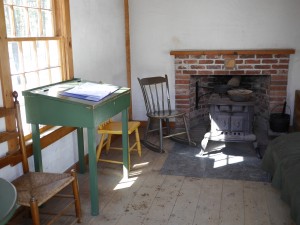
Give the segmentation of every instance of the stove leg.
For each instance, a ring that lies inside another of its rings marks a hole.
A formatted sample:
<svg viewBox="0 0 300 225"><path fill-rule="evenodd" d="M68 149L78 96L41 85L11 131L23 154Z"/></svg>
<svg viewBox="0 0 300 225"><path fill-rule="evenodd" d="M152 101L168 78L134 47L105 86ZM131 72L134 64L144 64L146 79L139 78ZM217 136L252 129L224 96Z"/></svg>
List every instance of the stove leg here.
<svg viewBox="0 0 300 225"><path fill-rule="evenodd" d="M257 158L262 159L262 154L261 156L260 148L258 146L257 142L253 142L254 147L256 154Z"/></svg>

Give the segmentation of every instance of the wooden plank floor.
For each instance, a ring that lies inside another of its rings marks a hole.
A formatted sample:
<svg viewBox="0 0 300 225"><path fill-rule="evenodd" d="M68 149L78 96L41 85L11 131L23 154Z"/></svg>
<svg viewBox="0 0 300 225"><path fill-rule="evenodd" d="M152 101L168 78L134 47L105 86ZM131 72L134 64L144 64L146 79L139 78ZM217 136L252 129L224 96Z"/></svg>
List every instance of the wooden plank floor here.
<svg viewBox="0 0 300 225"><path fill-rule="evenodd" d="M90 215L89 187L88 173L78 175L83 216L81 224L85 225L207 225L294 225L289 216L289 208L285 203L281 201L279 193L268 183L234 180L230 180L186 177L161 175L160 170L166 158L168 153L163 154L159 154L143 148L142 158L138 158L137 153L132 153L132 162L133 168L130 173L130 179L126 181L122 180L122 176L121 165L110 164L102 162L98 164L99 187L100 203L100 215L94 217ZM14 220L14 224L31 224L29 219L25 219L22 214ZM55 209L61 205L61 201L52 201L43 208ZM55 224L68 224L69 219L62 219ZM43 218L44 222L48 218Z"/></svg>

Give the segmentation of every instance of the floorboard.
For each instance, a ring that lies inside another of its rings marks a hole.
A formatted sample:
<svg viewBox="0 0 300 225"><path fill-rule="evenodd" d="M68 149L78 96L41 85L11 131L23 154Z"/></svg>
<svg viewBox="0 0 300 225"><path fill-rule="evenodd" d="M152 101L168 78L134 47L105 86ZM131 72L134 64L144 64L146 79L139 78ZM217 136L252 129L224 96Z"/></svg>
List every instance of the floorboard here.
<svg viewBox="0 0 300 225"><path fill-rule="evenodd" d="M131 154L132 165L129 181L122 180L122 166L103 162L98 163L100 215L96 216L90 216L89 185L88 173L78 175L83 217L81 225L188 225L295 225L290 218L288 206L280 198L280 194L269 183L234 180L216 179L161 175L160 170L167 156L167 152L163 154L153 152L143 147L142 158L135 153ZM31 224L31 220L23 212L14 218L13 224L20 224L24 225ZM58 208L62 203L58 201L51 201L44 206L53 209ZM55 224L68 224L70 217L61 220ZM110 157L120 157L121 151L112 152ZM42 217L42 221L47 221L49 216ZM68 214L75 214L72 209ZM169 142L166 147L173 146Z"/></svg>

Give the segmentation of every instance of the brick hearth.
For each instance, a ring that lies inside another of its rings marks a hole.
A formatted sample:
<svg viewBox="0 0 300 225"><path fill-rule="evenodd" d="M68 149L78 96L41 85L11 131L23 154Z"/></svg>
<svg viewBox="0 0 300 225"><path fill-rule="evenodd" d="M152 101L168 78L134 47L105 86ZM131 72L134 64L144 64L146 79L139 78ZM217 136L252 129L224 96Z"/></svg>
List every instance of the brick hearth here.
<svg viewBox="0 0 300 225"><path fill-rule="evenodd" d="M195 97L196 99L195 85L196 81L204 81L207 77L218 76L231 76L239 75L243 78L247 76L256 77L268 77L269 79L264 80L264 97L268 103L267 109L268 113L270 109L277 105L282 105L286 99L289 62L290 54L294 54L296 50L290 49L275 49L273 50L219 50L197 51L171 51L170 54L175 56L175 95L176 109L187 112L190 123L192 122L195 117L202 116L207 113L203 103L199 110L195 108ZM232 58L235 62L235 68L230 70L225 69L224 62ZM280 107L276 107L276 111L281 111Z"/></svg>

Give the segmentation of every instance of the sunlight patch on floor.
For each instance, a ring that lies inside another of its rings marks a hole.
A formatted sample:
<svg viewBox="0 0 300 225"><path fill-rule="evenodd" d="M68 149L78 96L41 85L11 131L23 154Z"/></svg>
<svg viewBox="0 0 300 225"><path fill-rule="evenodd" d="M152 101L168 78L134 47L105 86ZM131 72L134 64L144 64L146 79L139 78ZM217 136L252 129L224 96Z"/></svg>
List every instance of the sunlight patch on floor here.
<svg viewBox="0 0 300 225"><path fill-rule="evenodd" d="M132 186L138 178L139 177L131 177L133 178L123 179L125 178L121 179L121 180L116 186L113 190L118 190L128 188Z"/></svg>
<svg viewBox="0 0 300 225"><path fill-rule="evenodd" d="M219 144L214 146L213 149L211 149L209 150L213 152L211 153L206 153L200 152L199 154L195 155L196 157L213 159L214 160L214 164L213 168L217 168L225 166L229 164L233 164L243 162L245 157L232 155L227 155L221 152L217 152L220 151L227 146L223 143L221 143Z"/></svg>

